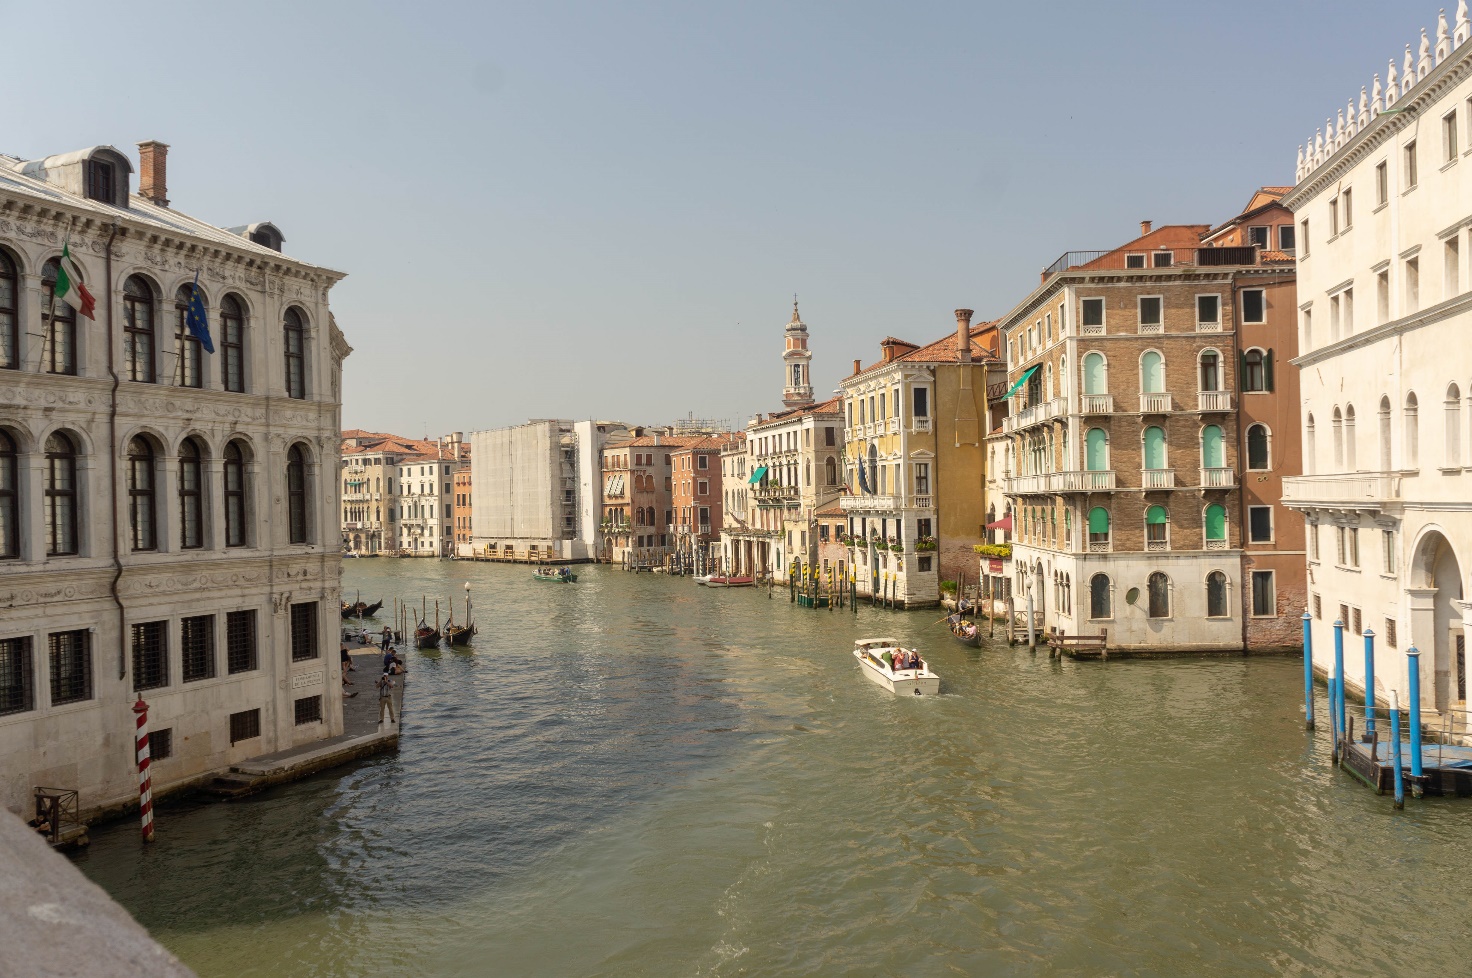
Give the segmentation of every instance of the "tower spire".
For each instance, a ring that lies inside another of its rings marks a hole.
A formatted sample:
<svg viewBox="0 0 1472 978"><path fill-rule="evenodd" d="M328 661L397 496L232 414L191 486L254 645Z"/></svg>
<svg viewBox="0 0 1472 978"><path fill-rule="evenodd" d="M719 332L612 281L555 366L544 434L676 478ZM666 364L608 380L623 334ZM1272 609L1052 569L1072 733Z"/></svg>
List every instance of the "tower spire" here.
<svg viewBox="0 0 1472 978"><path fill-rule="evenodd" d="M785 347L783 356L785 375L783 397L784 404L789 410L812 405L814 401L810 375L811 353L808 348L808 331L799 314L797 294L794 292L793 315L784 332Z"/></svg>

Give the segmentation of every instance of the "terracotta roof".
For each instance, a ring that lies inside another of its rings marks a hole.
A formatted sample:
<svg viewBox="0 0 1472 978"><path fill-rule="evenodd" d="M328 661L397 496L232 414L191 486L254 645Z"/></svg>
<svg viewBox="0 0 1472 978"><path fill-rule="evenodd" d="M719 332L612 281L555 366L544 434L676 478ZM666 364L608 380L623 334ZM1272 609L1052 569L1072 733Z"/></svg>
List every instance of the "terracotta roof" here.
<svg viewBox="0 0 1472 978"><path fill-rule="evenodd" d="M625 447L649 447L682 448L707 436L702 435L684 436L675 436L667 435L655 436L649 435L633 439Z"/></svg>
<svg viewBox="0 0 1472 978"><path fill-rule="evenodd" d="M1264 264L1293 263L1297 260L1294 255L1286 252L1278 251L1263 251L1259 253L1259 261Z"/></svg>
<svg viewBox="0 0 1472 978"><path fill-rule="evenodd" d="M894 363L905 362L940 363L959 363L957 332L953 330L942 338L898 357L888 363L881 362L862 368L856 376L861 376L877 369L889 367ZM995 327L996 321L974 324L970 331L972 362L987 363L997 361L990 349L977 342L977 338Z"/></svg>
<svg viewBox="0 0 1472 978"><path fill-rule="evenodd" d="M773 423L790 421L807 415L824 414L841 415L843 411L841 396L836 396L826 401L807 406L772 412L756 427L761 428Z"/></svg>
<svg viewBox="0 0 1472 978"><path fill-rule="evenodd" d="M841 507L835 506L820 511L815 514L818 517L829 517L846 518L844 512Z"/></svg>

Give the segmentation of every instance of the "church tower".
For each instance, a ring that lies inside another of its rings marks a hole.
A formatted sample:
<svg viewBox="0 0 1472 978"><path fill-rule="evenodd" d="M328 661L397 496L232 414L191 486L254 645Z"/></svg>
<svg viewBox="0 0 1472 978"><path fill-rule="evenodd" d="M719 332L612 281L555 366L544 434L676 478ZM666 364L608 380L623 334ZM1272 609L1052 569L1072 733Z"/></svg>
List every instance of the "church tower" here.
<svg viewBox="0 0 1472 978"><path fill-rule="evenodd" d="M785 328L785 341L784 362L785 376L783 402L788 409L811 406L814 402L810 373L811 353L808 348L808 335L806 326L800 319L795 295L792 318Z"/></svg>

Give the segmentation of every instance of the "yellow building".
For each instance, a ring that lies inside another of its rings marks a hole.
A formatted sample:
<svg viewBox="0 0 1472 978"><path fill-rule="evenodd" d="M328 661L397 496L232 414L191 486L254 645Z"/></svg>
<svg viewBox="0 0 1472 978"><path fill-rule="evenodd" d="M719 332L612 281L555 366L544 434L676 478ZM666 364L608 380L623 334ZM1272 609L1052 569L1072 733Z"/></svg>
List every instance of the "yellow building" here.
<svg viewBox="0 0 1472 978"><path fill-rule="evenodd" d="M973 546L982 542L984 525L985 437L992 427L986 396L987 384L1005 381L1005 367L997 358L996 331L988 324L972 328L970 310L957 310L957 332L923 347L890 337L881 342L882 360L866 368L856 361L854 374L842 382L845 418L845 471L847 492L840 502L847 519L847 541L858 594L877 594L907 608L938 603L941 582L964 578L973 585L977 569Z"/></svg>

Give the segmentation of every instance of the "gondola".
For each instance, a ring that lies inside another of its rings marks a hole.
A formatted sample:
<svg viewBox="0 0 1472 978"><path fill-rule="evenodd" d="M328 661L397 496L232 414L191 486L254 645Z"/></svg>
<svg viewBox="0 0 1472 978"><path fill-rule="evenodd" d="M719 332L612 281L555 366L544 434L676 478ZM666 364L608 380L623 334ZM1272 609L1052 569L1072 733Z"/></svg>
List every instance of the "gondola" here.
<svg viewBox="0 0 1472 978"><path fill-rule="evenodd" d="M976 648L982 646L982 633L974 620L970 616L959 614L953 614L946 621L955 640L965 646Z"/></svg>
<svg viewBox="0 0 1472 978"><path fill-rule="evenodd" d="M342 619L373 617L383 605L383 599L370 605L360 601L353 603L343 603L341 610Z"/></svg>
<svg viewBox="0 0 1472 978"><path fill-rule="evenodd" d="M437 628L432 628L423 622L416 630L415 635L416 649L434 649L439 647L442 632Z"/></svg>
<svg viewBox="0 0 1472 978"><path fill-rule="evenodd" d="M472 639L477 633L477 628L473 622L468 625L458 626L448 623L445 627L445 638L451 646L469 646Z"/></svg>

